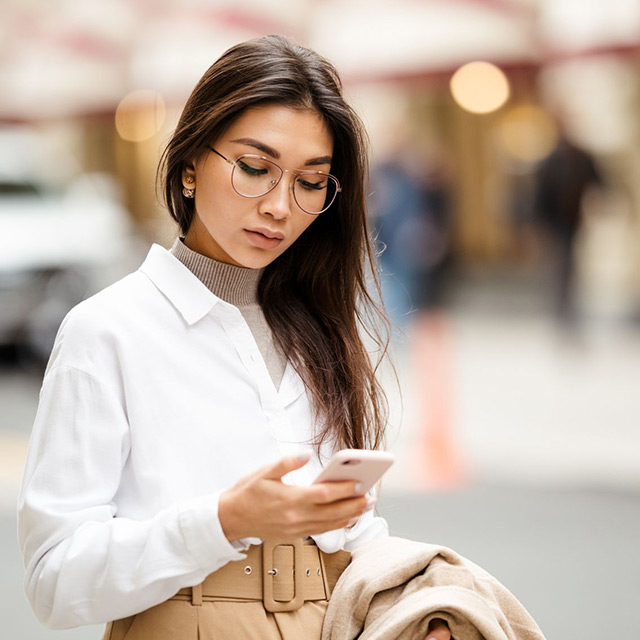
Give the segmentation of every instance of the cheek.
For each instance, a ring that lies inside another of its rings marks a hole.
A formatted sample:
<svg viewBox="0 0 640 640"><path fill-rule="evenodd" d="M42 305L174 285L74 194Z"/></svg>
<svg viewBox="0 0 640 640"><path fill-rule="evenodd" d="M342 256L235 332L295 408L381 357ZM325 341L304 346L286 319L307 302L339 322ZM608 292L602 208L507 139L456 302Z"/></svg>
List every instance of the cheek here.
<svg viewBox="0 0 640 640"><path fill-rule="evenodd" d="M204 201L205 206L210 210L215 210L219 208L228 206L228 203L237 195L232 189L230 185L225 182L217 180L212 180L207 183L205 188L201 191Z"/></svg>
<svg viewBox="0 0 640 640"><path fill-rule="evenodd" d="M233 190L229 174L225 172L224 168L217 168L208 164L200 167L196 166L196 184L200 189L196 188L196 195L200 190L206 205L209 209L224 205L235 198L239 198L238 194Z"/></svg>
<svg viewBox="0 0 640 640"><path fill-rule="evenodd" d="M198 194L196 194L196 207L199 214L207 226L227 225L237 223L244 215L251 204L246 198L242 198L231 189L227 189L225 185L216 186L212 185L209 189L202 190L200 194L200 201L198 201Z"/></svg>

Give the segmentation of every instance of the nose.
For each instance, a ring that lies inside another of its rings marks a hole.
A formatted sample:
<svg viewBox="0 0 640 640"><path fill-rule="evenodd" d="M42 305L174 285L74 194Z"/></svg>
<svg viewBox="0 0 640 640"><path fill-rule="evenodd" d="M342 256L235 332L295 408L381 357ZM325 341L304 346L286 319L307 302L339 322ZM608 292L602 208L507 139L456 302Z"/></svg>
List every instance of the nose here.
<svg viewBox="0 0 640 640"><path fill-rule="evenodd" d="M291 216L291 205L293 197L292 189L293 184L285 173L275 188L263 196L260 208L262 212L272 216L275 220L285 219Z"/></svg>

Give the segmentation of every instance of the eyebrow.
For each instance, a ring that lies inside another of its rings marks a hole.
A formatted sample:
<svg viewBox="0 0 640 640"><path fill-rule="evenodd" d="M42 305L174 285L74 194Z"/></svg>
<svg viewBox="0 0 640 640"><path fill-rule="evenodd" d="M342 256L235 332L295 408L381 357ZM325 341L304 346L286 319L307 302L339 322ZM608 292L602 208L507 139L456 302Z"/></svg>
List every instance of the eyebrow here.
<svg viewBox="0 0 640 640"><path fill-rule="evenodd" d="M270 156L275 159L280 159L280 153L264 143L252 138L241 138L230 141L233 143L237 143L252 147ZM331 165L332 157L330 156L326 155L307 160L304 164L304 166L311 166L327 164Z"/></svg>

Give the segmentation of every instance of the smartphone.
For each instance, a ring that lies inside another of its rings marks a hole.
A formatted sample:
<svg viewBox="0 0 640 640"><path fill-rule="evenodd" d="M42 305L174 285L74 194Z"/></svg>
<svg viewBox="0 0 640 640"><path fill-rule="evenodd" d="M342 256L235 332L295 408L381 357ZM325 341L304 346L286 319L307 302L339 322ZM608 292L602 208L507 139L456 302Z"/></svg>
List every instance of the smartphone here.
<svg viewBox="0 0 640 640"><path fill-rule="evenodd" d="M388 452L354 449L346 449L336 452L327 465L314 481L314 483L350 480L360 482L363 488L355 495L364 495L370 490L394 462L394 455Z"/></svg>

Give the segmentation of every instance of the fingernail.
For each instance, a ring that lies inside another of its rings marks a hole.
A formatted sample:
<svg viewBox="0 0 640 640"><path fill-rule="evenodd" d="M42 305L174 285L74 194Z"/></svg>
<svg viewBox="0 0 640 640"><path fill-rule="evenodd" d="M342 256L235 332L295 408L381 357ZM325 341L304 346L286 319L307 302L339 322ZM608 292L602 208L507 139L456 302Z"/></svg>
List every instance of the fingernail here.
<svg viewBox="0 0 640 640"><path fill-rule="evenodd" d="M377 498L369 496L367 499L367 505L365 511L369 511L370 510L375 506L377 502Z"/></svg>
<svg viewBox="0 0 640 640"><path fill-rule="evenodd" d="M362 494L363 492L363 485L361 482L357 482L359 483L356 483L354 489L356 494Z"/></svg>
<svg viewBox="0 0 640 640"><path fill-rule="evenodd" d="M347 527L352 527L358 522L358 518L356 517L354 517L348 522Z"/></svg>
<svg viewBox="0 0 640 640"><path fill-rule="evenodd" d="M308 452L300 452L294 455L294 457L300 462L305 462L309 460L311 456L312 455Z"/></svg>

